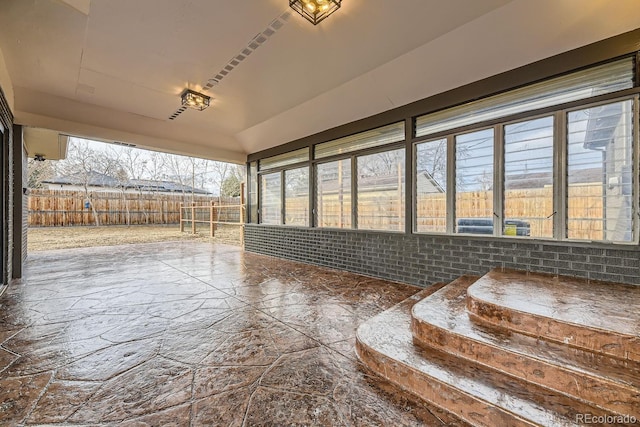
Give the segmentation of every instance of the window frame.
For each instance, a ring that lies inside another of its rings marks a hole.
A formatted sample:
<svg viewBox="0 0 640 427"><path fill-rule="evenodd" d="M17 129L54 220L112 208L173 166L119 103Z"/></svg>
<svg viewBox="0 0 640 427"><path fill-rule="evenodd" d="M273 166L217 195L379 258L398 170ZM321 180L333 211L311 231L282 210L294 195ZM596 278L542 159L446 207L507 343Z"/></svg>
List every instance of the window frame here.
<svg viewBox="0 0 640 427"><path fill-rule="evenodd" d="M412 167L411 188L413 196L412 199L412 224L411 226L412 234L437 235L446 235L450 234L449 225L451 221L450 214L450 209L449 194L451 193L450 180L450 170L452 169L450 151L450 147L453 142L450 135L444 137L418 141L412 141L411 144ZM447 182L447 188L445 191L445 231L438 232L436 231L418 231L417 223L418 219L417 211L418 209L418 193L417 183L418 159L418 145L425 143L435 142L436 141L445 140L445 149L446 155L445 170L445 174Z"/></svg>
<svg viewBox="0 0 640 427"><path fill-rule="evenodd" d="M640 114L638 110L640 95L638 90L634 95L614 97L608 100L587 103L558 111L562 116L564 125L562 139L560 144L564 161L559 167L558 172L561 178L563 188L562 189L561 213L563 227L560 231L560 241L571 243L594 243L620 245L625 246L640 244L640 170L638 166L640 154ZM596 240L577 239L568 237L568 167L568 117L570 113L600 106L612 104L632 100L632 121L633 125L632 136L632 189L632 202L631 221L632 239L628 241Z"/></svg>
<svg viewBox="0 0 640 427"><path fill-rule="evenodd" d="M553 158L552 163L552 199L553 211L551 215L552 219L552 233L551 237L535 237L511 236L503 234L501 229L499 237L510 239L518 238L528 240L533 240L556 241L556 233L563 230L557 230L556 218L561 210L561 202L557 195L559 188L559 183L557 177L559 172L558 167L559 155L558 150L563 148L560 146L562 138L561 129L565 126L559 126L559 121L558 114L562 114L561 110L552 113L542 114L510 121L502 123L501 140L501 186L500 190L501 202L501 209L499 212L501 216L501 228L503 228L506 217L505 210L505 200L506 152L505 130L506 126L549 117L553 119L552 154Z"/></svg>
<svg viewBox="0 0 640 427"><path fill-rule="evenodd" d="M405 170L407 166L407 156L406 149L407 145L406 140L400 141L357 151L331 156L311 160L310 163L313 170L313 202L314 204L312 213L313 219L313 227L316 228L330 230L357 230L377 232L405 233L407 220L406 215L406 208L404 213L405 230L373 230L367 229L363 230L358 227L358 213L357 209L358 201L358 193L357 158L364 156L402 149L405 149ZM315 204L317 194L317 165L336 161L347 160L348 158L351 163L351 227L347 228L325 227L318 227L317 208ZM405 204L407 200L407 188L408 184L405 177Z"/></svg>
<svg viewBox="0 0 640 427"><path fill-rule="evenodd" d="M352 204L353 214L352 219L353 225L352 229L367 232L377 232L401 234L405 234L408 220L407 215L406 203L408 203L407 190L411 183L406 181L406 172L408 163L407 146L405 140L384 146L385 149L380 150L379 147L373 147L377 150L369 149L362 152L357 152L352 159L352 191L354 191L354 195L352 195ZM369 229L361 229L358 224L358 191L359 187L358 182L358 158L383 153L404 150L404 190L403 195L405 204L405 208L402 213L404 226L399 230Z"/></svg>
<svg viewBox="0 0 640 427"><path fill-rule="evenodd" d="M309 182L310 180L309 190L310 200L313 189L311 182L311 173L310 158L313 147L302 147L271 156L267 156L261 159L255 159L248 163L257 162L257 169L256 173L257 177L257 224L269 226L280 226L297 227L294 225L285 225L285 170L296 169L304 167L309 167ZM262 176L275 173L280 173L280 220L279 224L265 224L263 221L262 196ZM307 159L293 163L281 165L276 167L261 168L261 162L266 159L282 156L286 154L304 150L307 149ZM309 212L312 213L312 206L310 201L309 206ZM309 226L312 226L312 214L310 214L310 222Z"/></svg>
<svg viewBox="0 0 640 427"><path fill-rule="evenodd" d="M425 235L449 235L493 237L504 239L516 239L528 241L581 243L593 243L617 245L639 245L640 239L640 88L634 88L534 111L503 118L498 122L485 123L453 129L445 134L439 133L411 139L413 171L411 186L413 192L412 221L412 234ZM567 120L570 112L631 100L633 107L633 142L632 156L633 160L632 183L632 239L628 241L598 240L567 238L568 206L567 192L568 148ZM505 192L504 188L505 160L505 151L504 130L505 126L546 117L553 117L553 196L553 235L549 237L508 236L503 234ZM488 129L494 129L494 198L493 235L481 235L470 233L459 233L455 231L457 219L455 210L457 193L456 176L455 139L457 136ZM422 143L435 141L441 139L447 139L447 232L417 231L417 200L416 195L417 146Z"/></svg>
<svg viewBox="0 0 640 427"><path fill-rule="evenodd" d="M313 222L315 228L326 230L354 230L354 212L357 217L357 211L353 210L358 208L354 206L353 182L355 178L355 174L353 168L354 161L353 156L348 156L340 159L326 160L325 158L321 159L313 163L314 177L312 198L314 198L314 210L311 215ZM349 214L350 218L350 227L335 227L321 226L319 225L318 208L317 199L318 201L318 179L319 175L317 170L318 166L330 163L346 161L344 160L349 160L350 174L350 181L349 192L351 205Z"/></svg>
<svg viewBox="0 0 640 427"><path fill-rule="evenodd" d="M311 171L309 165L307 164L297 167L290 167L288 166L281 171L281 201L282 206L281 225L289 227L298 227L307 228L311 226L312 222L312 214L310 206L310 199L312 195L311 190ZM289 224L286 220L287 210L286 206L287 194L287 184L286 182L287 172L307 168L307 189L308 193L307 198L308 198L307 203L308 221L307 225Z"/></svg>
<svg viewBox="0 0 640 427"><path fill-rule="evenodd" d="M428 103L412 104L411 108L392 110L379 118L366 120L352 125L345 125L344 129L359 129L339 135L340 130L330 130L287 145L290 149L285 151L280 148L263 152L280 154L308 147L309 159L305 161L260 171L260 153L248 157L249 161L258 161L258 183L263 173L281 172L282 225L284 225L285 183L285 171L305 166L309 168L309 195L310 215L309 228L320 228L330 230L358 230L358 184L357 159L362 156L400 149L405 149L405 174L404 195L406 206L404 214L405 230L362 230L367 232L382 233L386 232L425 235L510 239L517 239L529 242L554 243L595 243L605 245L638 245L640 239L640 52L627 52L616 56L552 74L547 67L548 75L521 85L515 85L456 104L452 103L442 108L426 112L415 111L421 107L429 111ZM567 237L567 194L568 146L567 123L569 112L632 99L633 116L632 153L632 240L626 241L571 239ZM504 236L505 200L505 126L542 117L553 117L553 235L549 237ZM416 137L416 119L427 114L450 108L478 99L485 98L600 65L620 60L625 58L633 58L634 76L631 87L613 92L518 113ZM457 187L456 180L455 138L459 135L479 131L484 129L493 129L494 134L493 175L493 235L485 235L455 232ZM417 231L417 148L418 144L446 138L447 151L446 232ZM318 227L317 206L317 165L349 159L351 167L351 228ZM405 123L405 140L315 159L316 146L334 140L401 122ZM262 224L261 187L259 183L258 188L258 223ZM332 136L322 139L318 139L324 134ZM444 104L438 99L437 103Z"/></svg>
<svg viewBox="0 0 640 427"><path fill-rule="evenodd" d="M456 171L457 173L456 144L456 137L486 130L492 130L493 134L492 159L492 170L493 178L492 183L493 187L492 214L493 232L490 236L496 236L496 222L503 217L496 210L496 195L500 192L496 190L498 184L497 179L496 151L498 148L498 125L482 127L452 134L453 152L452 167L453 179L452 183L453 203L451 207L452 211L452 235L471 236L487 236L487 235L476 233L461 233L456 231L458 218L456 214L458 189Z"/></svg>

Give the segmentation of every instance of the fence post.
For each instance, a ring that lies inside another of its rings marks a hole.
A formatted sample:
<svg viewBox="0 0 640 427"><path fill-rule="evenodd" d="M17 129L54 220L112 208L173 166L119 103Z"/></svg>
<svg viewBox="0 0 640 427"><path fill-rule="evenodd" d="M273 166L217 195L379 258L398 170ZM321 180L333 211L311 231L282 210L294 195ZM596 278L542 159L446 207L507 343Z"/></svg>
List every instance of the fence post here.
<svg viewBox="0 0 640 427"><path fill-rule="evenodd" d="M213 238L215 234L214 217L215 205L215 201L211 200L210 205L210 237L212 237Z"/></svg>
<svg viewBox="0 0 640 427"><path fill-rule="evenodd" d="M240 237L242 246L244 247L244 241L245 219L245 183L243 182L241 183L240 194Z"/></svg>
<svg viewBox="0 0 640 427"><path fill-rule="evenodd" d="M183 212L183 203L179 203L179 224L180 232L184 232Z"/></svg>
<svg viewBox="0 0 640 427"><path fill-rule="evenodd" d="M196 225L195 206L195 202L192 202L191 211L191 218L192 230L192 234L196 234Z"/></svg>

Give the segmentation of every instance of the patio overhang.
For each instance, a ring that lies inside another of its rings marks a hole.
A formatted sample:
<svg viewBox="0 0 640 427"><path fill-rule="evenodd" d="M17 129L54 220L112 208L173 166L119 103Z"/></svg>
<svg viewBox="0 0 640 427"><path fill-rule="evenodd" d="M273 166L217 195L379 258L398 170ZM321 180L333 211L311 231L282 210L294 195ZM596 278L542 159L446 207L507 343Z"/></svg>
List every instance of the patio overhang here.
<svg viewBox="0 0 640 427"><path fill-rule="evenodd" d="M205 3L188 6L178 3L161 9L150 0L135 3L92 1L8 1L0 21L0 45L12 85L4 87L18 124L50 129L64 134L127 143L151 149L241 163L251 154L352 122L640 27L635 1L592 1L578 8L567 2L533 2L522 0L451 1L446 2L415 0L400 9L394 2L353 0L346 2L331 18L314 27L288 9L287 1L267 0L247 15L241 2L228 2L222 7ZM180 94L187 88L211 95L211 107L204 111L180 111Z"/></svg>

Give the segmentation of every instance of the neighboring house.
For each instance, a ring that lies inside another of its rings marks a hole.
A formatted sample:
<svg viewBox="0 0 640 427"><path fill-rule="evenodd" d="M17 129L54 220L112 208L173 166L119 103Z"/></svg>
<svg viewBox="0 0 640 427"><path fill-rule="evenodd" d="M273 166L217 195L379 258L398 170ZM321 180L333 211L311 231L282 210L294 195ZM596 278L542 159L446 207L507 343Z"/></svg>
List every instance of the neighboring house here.
<svg viewBox="0 0 640 427"><path fill-rule="evenodd" d="M87 190L93 192L104 192L123 191L127 193L141 193L174 194L187 194L210 195L211 193L203 189L196 188L169 181L141 180L129 180L125 182L121 182L111 176L96 172L91 172L87 174L83 173L77 173L63 176L59 176L42 182L47 189L54 190L85 191L85 185Z"/></svg>

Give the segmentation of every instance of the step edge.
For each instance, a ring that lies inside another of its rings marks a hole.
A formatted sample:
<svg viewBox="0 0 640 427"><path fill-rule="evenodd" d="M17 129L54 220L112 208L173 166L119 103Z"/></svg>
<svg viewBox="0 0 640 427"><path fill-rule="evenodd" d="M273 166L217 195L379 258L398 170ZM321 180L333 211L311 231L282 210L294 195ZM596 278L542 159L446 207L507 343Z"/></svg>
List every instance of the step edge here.
<svg viewBox="0 0 640 427"><path fill-rule="evenodd" d="M445 382L431 375L412 366L404 361L396 359L378 350L371 344L367 340L362 338L361 333L362 328L379 318L399 309L399 307L415 299L418 293L406 299L387 310L380 313L361 324L356 331L356 355L361 363L373 372L405 391L412 394L465 421L472 424L477 421L467 419L452 411L447 408L425 399L416 392L400 384L392 379L385 373L380 372L370 365L362 356L361 352L364 351L377 355L378 359L382 358L401 365L412 372L427 378L458 393L483 404L495 407L498 411L523 423L522 426L540 426L533 421L529 420L518 414L481 397L472 395L454 385ZM579 424L575 423L551 409L546 408L538 411L550 414L557 414L558 418L565 420L565 425L578 426ZM410 327L410 321L407 326Z"/></svg>
<svg viewBox="0 0 640 427"><path fill-rule="evenodd" d="M538 323L539 319L546 324L555 326L568 325L574 330L586 330L605 337L614 337L615 339L636 341L640 342L640 337L634 335L620 334L614 331L593 327L583 325L570 322L560 321L550 317L502 306L497 304L472 295L468 291L467 310L472 319L481 324L502 328L544 340L562 344L592 352L598 354L602 354L622 360L631 360L640 362L640 353L612 351L604 351L574 343L566 337L541 335L536 334L528 329L520 327L515 323L507 321L503 322L491 320L481 314L479 307L491 307L488 311L503 310L507 310L517 314L521 317L530 319Z"/></svg>
<svg viewBox="0 0 640 427"><path fill-rule="evenodd" d="M463 353L458 351L452 352L441 346L433 345L422 338L423 334L417 332L413 322L419 322L421 321L413 317L412 322L412 332L414 337L414 341L417 345L443 352L468 361L503 375L506 375L519 381L532 384L552 392L561 394L569 398L577 400L585 404L596 407L602 410L609 411L619 415L630 415L630 412L622 412L606 405L602 405L589 400L585 397L579 396L563 390L558 387L553 387L544 383L533 381L516 375L516 373L507 372L494 365L474 359ZM605 385L611 388L622 389L622 392L640 394L640 390L628 385L627 383L616 382L607 377L600 376L596 377L587 372L575 369L571 369L559 366L539 358L496 346L455 333L431 324L434 329L438 329L441 332L455 335L461 339L469 341L473 344L485 346L490 349L534 360L538 363L546 364L560 371L565 375L572 376L575 374L581 374L589 378L581 380L582 383L590 380L594 381L605 382ZM632 415L637 416L634 412Z"/></svg>
<svg viewBox="0 0 640 427"><path fill-rule="evenodd" d="M561 369L567 370L571 372L576 372L598 379L602 379L612 383L624 386L630 390L640 393L640 388L631 383L615 378L604 376L594 371L572 366L573 370L556 364L553 359L533 354L502 347L496 344L465 335L458 332L443 328L442 326L434 324L425 319L418 313L416 313L416 307L425 302L429 298L425 298L417 303L411 308L412 328L412 333L414 333L414 339L416 330L413 326L415 321L437 329L441 332L456 336L462 339L475 342L474 343L505 351L544 363L557 366ZM537 339L557 345L566 345L572 348L576 348L565 343L561 343L555 340L546 340L542 337L522 333L490 322L490 326L505 330L515 334L531 338ZM593 351L579 347L578 349L582 351L586 351L600 356L609 357L616 360L620 359L605 353ZM473 313L470 313L465 306L465 310L469 316L478 316ZM483 321L478 323L484 324ZM426 343L427 346L432 347Z"/></svg>
<svg viewBox="0 0 640 427"><path fill-rule="evenodd" d="M522 427L535 427L539 425L534 422L525 419L509 410L499 406L484 399L468 394L465 391L432 376L402 361L394 359L390 356L375 349L371 346L365 343L356 335L356 354L359 361L371 371L398 387L402 390L415 396L429 404L433 405L463 421L476 427L477 420L471 419L459 413L454 412L445 406L435 402L426 398L417 391L412 389L404 384L394 380L384 372L380 372L370 365L363 354L363 350L375 356L381 365L386 360L403 365L404 369L409 371L416 375L419 375L429 379L429 382L437 383L441 387L449 389L454 393L465 396L468 399L474 400L484 405L492 406L506 416L511 417L519 422ZM489 427L493 424L483 424ZM515 423L512 427L516 427Z"/></svg>

